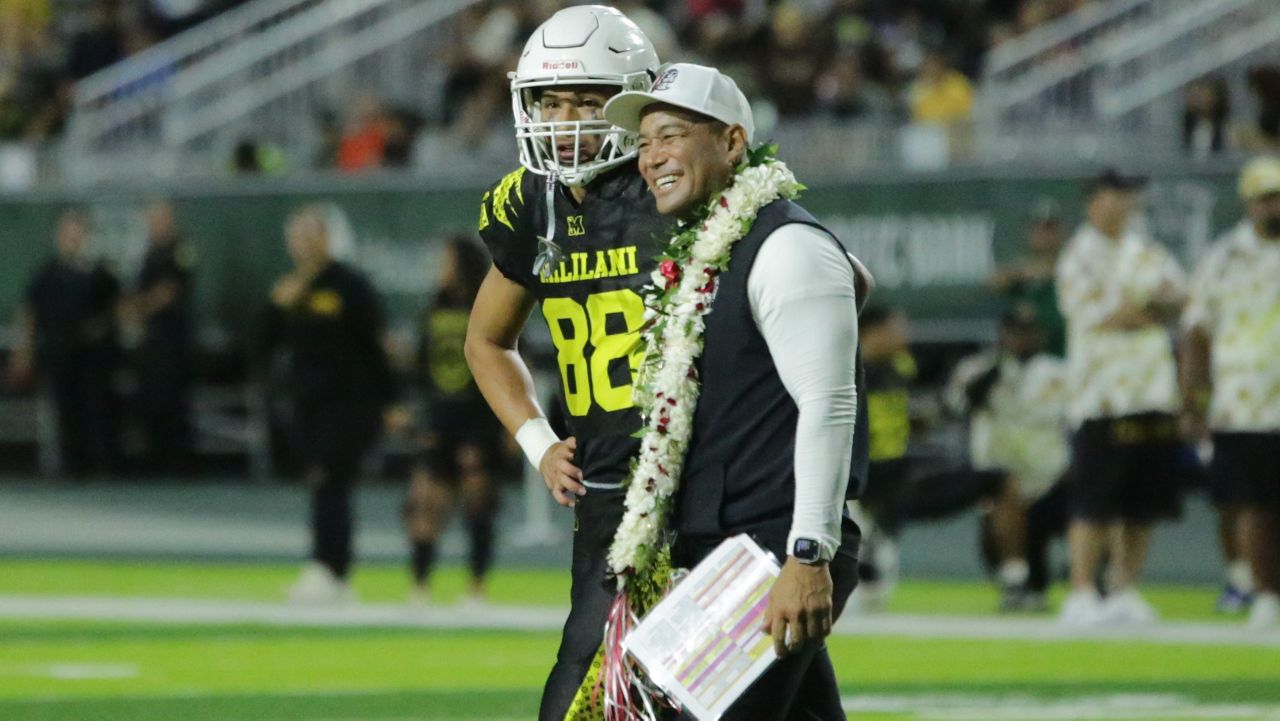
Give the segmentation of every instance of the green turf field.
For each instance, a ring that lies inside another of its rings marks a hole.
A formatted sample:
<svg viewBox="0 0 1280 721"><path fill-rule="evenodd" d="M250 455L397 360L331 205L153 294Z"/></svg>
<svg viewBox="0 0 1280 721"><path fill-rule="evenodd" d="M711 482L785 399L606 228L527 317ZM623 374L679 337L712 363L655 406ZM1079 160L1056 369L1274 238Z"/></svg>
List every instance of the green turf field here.
<svg viewBox="0 0 1280 721"><path fill-rule="evenodd" d="M447 631L421 628L304 628L239 625L0 619L0 720L5 721L219 721L498 720L534 718L540 684L555 652L554 632ZM1199 719L1280 720L1280 645L1261 647L1098 640L1086 641L837 637L829 642L851 717L878 721L1058 719L1134 720ZM0 561L0 596L89 595L276 601L295 570L284 566L38 561ZM891 612L986 615L996 599L990 590L978 584L910 583L894 599ZM502 571L493 578L494 603L562 604L568 588L562 574L535 570ZM1149 595L1167 618L1211 620L1212 589L1161 588ZM392 602L404 596L404 581L399 568L377 567L361 570L356 586L366 602ZM462 573L445 569L437 598L449 603L463 588Z"/></svg>

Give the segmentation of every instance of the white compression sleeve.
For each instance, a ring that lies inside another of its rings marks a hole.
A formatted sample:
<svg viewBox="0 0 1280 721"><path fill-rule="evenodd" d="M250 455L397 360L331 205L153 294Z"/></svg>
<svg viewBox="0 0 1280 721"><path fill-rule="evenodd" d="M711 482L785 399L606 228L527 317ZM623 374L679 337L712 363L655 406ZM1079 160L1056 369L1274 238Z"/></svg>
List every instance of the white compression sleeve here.
<svg viewBox="0 0 1280 721"><path fill-rule="evenodd" d="M780 377L799 410L795 449L795 504L788 549L800 535L820 541L824 558L830 558L839 544L841 517L849 474L857 406L856 387L857 310L853 270L841 247L822 231L804 224L787 224L766 238L748 278L748 292L754 320L766 341Z"/></svg>

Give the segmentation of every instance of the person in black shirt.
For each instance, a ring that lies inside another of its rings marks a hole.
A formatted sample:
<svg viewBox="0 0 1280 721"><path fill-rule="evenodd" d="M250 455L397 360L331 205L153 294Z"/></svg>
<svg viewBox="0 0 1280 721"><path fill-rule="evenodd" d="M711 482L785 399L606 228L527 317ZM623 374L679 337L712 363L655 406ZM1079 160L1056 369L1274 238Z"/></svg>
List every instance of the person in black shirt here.
<svg viewBox="0 0 1280 721"><path fill-rule="evenodd" d="M146 441L148 470L172 472L183 470L191 450L192 436L190 400L194 378L194 352L192 331L193 253L182 241L176 225L173 206L166 202L157 202L147 209L148 247L131 301L132 308L141 322L142 336L134 358L137 375L137 407Z"/></svg>
<svg viewBox="0 0 1280 721"><path fill-rule="evenodd" d="M916 379L916 364L909 351L907 317L900 311L885 307L871 307L860 316L860 334L866 371L865 401L870 417L869 483L859 503L867 533L867 550L859 564L861 584L855 601L865 611L880 610L897 579L897 541L907 524L946 518L975 507L983 508L988 518L1002 592L1001 608L1014 611L1021 600L1029 571L1025 558L1025 507L1017 479L1005 469L977 469L965 464L929 468L922 456L911 453L912 426L909 404L909 387Z"/></svg>
<svg viewBox="0 0 1280 721"><path fill-rule="evenodd" d="M356 269L332 257L332 213L325 206L308 206L294 213L286 224L286 243L296 268L275 283L268 308L263 343L266 354L285 353L287 394L292 406L292 430L307 486L311 489L312 560L290 591L291 600L302 603L332 603L353 597L346 581L352 560L353 517L351 496L364 459L380 436L384 412L396 394L383 344L385 321L381 301L367 279Z"/></svg>
<svg viewBox="0 0 1280 721"><path fill-rule="evenodd" d="M456 494L460 496L471 541L470 596L481 601L486 596L485 580L493 557L494 523L500 497L492 475L501 453L502 428L480 394L466 362L464 349L470 308L491 262L483 247L469 235L458 235L446 242L441 255L435 300L419 316L415 375L423 392L426 407L418 454L405 507L405 522L412 548L412 569L415 601L429 600L428 582L438 539L447 524L447 514Z"/></svg>
<svg viewBox="0 0 1280 721"><path fill-rule="evenodd" d="M119 355L116 314L120 291L118 281L103 263L91 260L86 253L90 242L88 219L81 210L69 210L61 216L56 235L57 256L42 266L28 286L20 316L20 340L11 360L13 376L25 382L36 370L56 409L60 470L67 475L80 476L90 472L114 471L118 463L117 403L113 390Z"/></svg>

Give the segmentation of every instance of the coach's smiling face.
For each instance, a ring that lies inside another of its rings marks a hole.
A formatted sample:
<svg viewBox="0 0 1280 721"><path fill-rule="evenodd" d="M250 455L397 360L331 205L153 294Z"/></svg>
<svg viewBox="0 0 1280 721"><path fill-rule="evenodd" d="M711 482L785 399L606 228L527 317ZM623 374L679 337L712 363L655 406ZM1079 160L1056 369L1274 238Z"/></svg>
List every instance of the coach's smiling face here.
<svg viewBox="0 0 1280 721"><path fill-rule="evenodd" d="M645 109L639 128L638 160L639 169L655 198L658 212L683 219L729 183L735 165L742 156L746 145L744 129L738 125L731 126L703 115L665 104L654 104Z"/></svg>

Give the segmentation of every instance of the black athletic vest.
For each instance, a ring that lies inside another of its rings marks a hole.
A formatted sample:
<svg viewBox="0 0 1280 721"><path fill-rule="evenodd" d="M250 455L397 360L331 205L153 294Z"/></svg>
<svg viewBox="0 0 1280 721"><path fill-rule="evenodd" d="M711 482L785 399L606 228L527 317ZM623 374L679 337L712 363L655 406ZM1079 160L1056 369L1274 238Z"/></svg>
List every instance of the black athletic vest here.
<svg viewBox="0 0 1280 721"><path fill-rule="evenodd" d="M704 353L697 363L702 387L694 420L693 433L670 526L679 533L691 535L727 535L755 530L780 523L789 524L794 503L794 452L798 409L780 379L766 343L752 317L747 289L748 276L764 240L783 224L802 223L832 234L802 208L788 201L775 201L761 210L750 232L735 245L729 266L721 276L712 311L706 317ZM848 497L857 497L865 484L867 464L867 414L862 400L863 374L859 355L856 385L859 398Z"/></svg>

